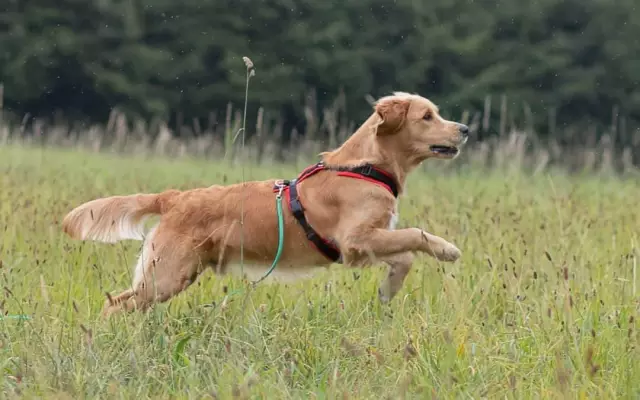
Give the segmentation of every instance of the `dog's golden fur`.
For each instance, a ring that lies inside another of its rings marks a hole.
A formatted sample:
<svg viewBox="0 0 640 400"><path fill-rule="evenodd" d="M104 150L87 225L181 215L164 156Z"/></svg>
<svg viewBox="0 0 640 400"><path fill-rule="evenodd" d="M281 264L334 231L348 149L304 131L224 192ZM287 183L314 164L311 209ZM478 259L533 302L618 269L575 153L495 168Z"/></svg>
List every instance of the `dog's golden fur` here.
<svg viewBox="0 0 640 400"><path fill-rule="evenodd" d="M63 229L71 238L108 242L126 239L144 240L143 249L137 263L132 288L108 299L103 312L107 315L119 310L148 309L153 303L166 301L190 286L207 266L222 274L236 270L243 245L245 270L257 272L265 271L275 257L278 241L274 186L276 179L223 186L217 185L185 191L170 190L157 194L138 194L127 196L116 196L90 201L74 209L64 218ZM461 255L457 247L443 239L417 228L395 229L396 211L396 198L384 188L366 181L337 176L334 171L323 171L299 183L299 192L308 221L321 236L332 239L341 251L344 265L365 267L379 260L389 265L389 273L379 290L380 301L387 302L398 292L413 262L414 252L421 251L443 261L455 261ZM436 106L421 96L404 93L396 93L378 100L370 117L351 137L336 150L320 154L327 166L356 166L369 163L394 175L401 193L408 174L426 158L453 158L467 138L468 127L442 118ZM328 266L330 262L312 246L288 208L284 206L284 248L275 273L282 277L315 268ZM144 218L159 214L160 220L145 237L142 231ZM241 202L245 211L241 227ZM441 151L444 145L452 152Z"/></svg>

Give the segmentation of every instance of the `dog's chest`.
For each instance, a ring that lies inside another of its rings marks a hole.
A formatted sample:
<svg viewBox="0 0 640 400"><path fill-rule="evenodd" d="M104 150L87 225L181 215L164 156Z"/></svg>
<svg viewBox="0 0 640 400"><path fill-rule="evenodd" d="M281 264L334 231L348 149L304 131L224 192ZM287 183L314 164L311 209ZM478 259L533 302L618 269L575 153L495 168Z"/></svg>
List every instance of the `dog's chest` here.
<svg viewBox="0 0 640 400"><path fill-rule="evenodd" d="M398 222L399 216L398 211L397 204L396 204L393 211L389 222L388 229L389 230L395 230Z"/></svg>

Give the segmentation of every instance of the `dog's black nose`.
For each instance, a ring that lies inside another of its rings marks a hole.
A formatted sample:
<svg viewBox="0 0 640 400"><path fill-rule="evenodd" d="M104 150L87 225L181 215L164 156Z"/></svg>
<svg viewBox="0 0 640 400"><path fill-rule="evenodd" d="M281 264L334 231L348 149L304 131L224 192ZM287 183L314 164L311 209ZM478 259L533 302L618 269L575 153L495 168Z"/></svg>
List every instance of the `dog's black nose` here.
<svg viewBox="0 0 640 400"><path fill-rule="evenodd" d="M463 124L458 124L459 126L459 130L462 135L467 136L469 135L469 127Z"/></svg>

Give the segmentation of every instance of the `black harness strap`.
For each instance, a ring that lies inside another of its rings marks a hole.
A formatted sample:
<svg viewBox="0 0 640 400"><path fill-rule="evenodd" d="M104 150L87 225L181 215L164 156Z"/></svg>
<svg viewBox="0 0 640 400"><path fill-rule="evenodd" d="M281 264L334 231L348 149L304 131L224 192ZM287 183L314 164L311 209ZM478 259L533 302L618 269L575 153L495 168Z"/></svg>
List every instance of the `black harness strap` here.
<svg viewBox="0 0 640 400"><path fill-rule="evenodd" d="M294 216L305 232L307 239L313 243L317 249L329 259L334 262L341 262L341 254L338 248L327 241L318 234L310 225L305 217L304 210L299 198L297 188L297 180L293 180L289 186L289 200L290 208Z"/></svg>
<svg viewBox="0 0 640 400"><path fill-rule="evenodd" d="M298 194L297 185L303 180L320 171L325 170L337 171L339 176L343 176L363 179L382 186L389 190L396 198L398 195L398 187L395 179L389 174L370 165L366 165L352 168L348 167L327 167L321 162L304 169L297 178L290 181L286 180L277 182L274 191L278 191L282 188L288 190L289 200L289 207L294 216L304 231L308 240L326 257L333 262L341 262L341 251L334 245L320 236L311 226L308 222L305 216L303 207Z"/></svg>

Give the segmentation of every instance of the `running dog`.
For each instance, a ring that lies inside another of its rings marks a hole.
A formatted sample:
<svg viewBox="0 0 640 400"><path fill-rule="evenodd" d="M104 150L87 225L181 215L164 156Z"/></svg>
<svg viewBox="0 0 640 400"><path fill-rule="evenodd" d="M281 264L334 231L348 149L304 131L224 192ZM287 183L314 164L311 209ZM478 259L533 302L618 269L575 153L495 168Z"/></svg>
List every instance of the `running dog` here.
<svg viewBox="0 0 640 400"><path fill-rule="evenodd" d="M102 198L87 202L69 212L63 220L63 231L72 238L110 243L126 239L143 240L143 247L135 268L132 287L116 296L109 296L102 313L105 317L117 311L147 310L155 303L166 301L189 287L206 268L210 267L220 274L237 271L242 253L243 271L255 274L265 272L275 257L279 242L276 196L282 196L284 231L282 253L273 277L288 277L338 263L351 267L366 267L380 261L389 266L388 275L378 290L380 300L385 303L390 301L401 288L413 262L415 252L424 252L441 261L453 262L461 256L460 249L444 239L415 227L396 230L398 195L402 194L407 175L427 158L454 159L470 134L467 126L442 118L437 107L430 100L418 95L398 92L377 101L369 118L336 150L320 153L321 161L305 170L295 179L288 181L274 179L193 189L185 191L169 190L156 194L139 194ZM159 221L146 235L143 228L146 217L159 216Z"/></svg>

